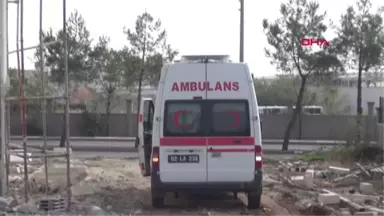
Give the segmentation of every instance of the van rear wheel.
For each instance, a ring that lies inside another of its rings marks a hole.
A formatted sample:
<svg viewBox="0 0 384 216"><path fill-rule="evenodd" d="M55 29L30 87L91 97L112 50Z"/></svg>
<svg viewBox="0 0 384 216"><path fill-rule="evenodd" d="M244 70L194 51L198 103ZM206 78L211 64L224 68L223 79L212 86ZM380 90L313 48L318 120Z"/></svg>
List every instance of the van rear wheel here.
<svg viewBox="0 0 384 216"><path fill-rule="evenodd" d="M261 194L256 194L251 192L249 193L248 194L248 209L259 209L261 205Z"/></svg>
<svg viewBox="0 0 384 216"><path fill-rule="evenodd" d="M152 206L155 208L163 208L164 206L164 197L152 197Z"/></svg>

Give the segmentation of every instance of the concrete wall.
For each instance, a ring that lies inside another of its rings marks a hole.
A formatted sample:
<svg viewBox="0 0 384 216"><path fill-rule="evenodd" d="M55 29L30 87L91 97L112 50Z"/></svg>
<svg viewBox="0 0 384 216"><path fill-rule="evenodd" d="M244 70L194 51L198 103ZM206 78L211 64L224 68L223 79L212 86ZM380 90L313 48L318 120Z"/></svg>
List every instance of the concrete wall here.
<svg viewBox="0 0 384 216"><path fill-rule="evenodd" d="M300 129L299 122L297 122L292 131L291 135L291 139L304 139L335 140L346 140L354 134L353 130L356 123L356 117L348 115L307 115L302 117L301 126L301 134ZM283 139L285 129L291 117L290 115L265 115L261 117L263 121L263 138L268 139ZM371 131L372 136L372 140L376 140L378 135L377 134L377 127L375 123ZM364 115L363 122L364 127L368 122L368 117Z"/></svg>
<svg viewBox="0 0 384 216"><path fill-rule="evenodd" d="M355 117L346 115L333 116L327 115L321 115L317 116L302 116L302 127L301 138L305 139L338 140L346 140L348 136L352 136L350 130L355 126ZM129 136L135 136L137 129L135 121L136 121L136 115L128 113L126 114L111 114L110 121L109 136L120 136L124 137ZM263 138L268 139L282 139L283 137L285 128L291 116L289 115L265 115L261 117L263 124ZM47 118L47 129L48 136L60 136L62 131L63 114L50 113ZM70 136L87 136L87 131L82 114L70 114ZM11 135L21 135L20 118L19 114L13 112L11 116ZM30 128L36 127L37 129L42 129L41 118L39 115L38 118L33 118L30 122ZM300 135L299 124L297 123L292 132L292 139L299 139ZM377 124L374 124L372 131L373 138L375 141L378 137L378 132ZM36 134L30 129L29 131L29 135L41 135L41 131ZM364 117L364 122L367 122L367 117ZM102 136L104 134L95 134L98 136ZM103 113L102 118L106 116Z"/></svg>

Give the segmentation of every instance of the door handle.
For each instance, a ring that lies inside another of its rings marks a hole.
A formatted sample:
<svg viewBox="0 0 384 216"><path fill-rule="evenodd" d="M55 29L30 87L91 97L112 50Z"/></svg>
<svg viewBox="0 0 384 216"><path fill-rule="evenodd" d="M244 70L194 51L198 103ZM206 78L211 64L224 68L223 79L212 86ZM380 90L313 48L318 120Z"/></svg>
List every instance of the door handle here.
<svg viewBox="0 0 384 216"><path fill-rule="evenodd" d="M209 147L208 150L213 150L213 148L211 147Z"/></svg>

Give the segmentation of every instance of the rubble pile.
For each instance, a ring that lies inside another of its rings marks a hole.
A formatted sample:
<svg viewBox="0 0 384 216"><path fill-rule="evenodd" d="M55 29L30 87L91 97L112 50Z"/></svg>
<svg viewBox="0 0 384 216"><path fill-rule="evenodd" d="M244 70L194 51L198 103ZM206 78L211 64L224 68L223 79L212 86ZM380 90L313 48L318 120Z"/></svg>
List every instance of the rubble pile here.
<svg viewBox="0 0 384 216"><path fill-rule="evenodd" d="M384 215L384 194L383 190L384 176L384 166L375 164L363 165L356 163L350 167L345 167L326 165L320 162L308 162L297 160L299 161L280 161L274 176L269 176L281 182L285 188L290 188L285 192L289 192L296 200L296 206L302 214L319 215Z"/></svg>
<svg viewBox="0 0 384 216"><path fill-rule="evenodd" d="M45 169L41 162L39 163L28 164L28 171L29 175L28 179L29 185L29 202L25 203L24 194L24 164L13 162L10 167L10 173L8 181L9 191L10 196L4 197L0 197L0 215L22 215L39 214L44 215L48 212L56 212L61 215L63 214L65 204L62 203L59 210L52 209L52 211L46 208L42 203L57 199L60 200L66 200L67 171L65 163L58 163L51 161L48 166L48 185L46 185L45 178ZM87 167L75 160L71 161L71 182L73 185L77 185L83 181L87 176ZM74 210L78 209L74 204ZM89 207L88 211L94 211ZM49 205L50 209L53 205Z"/></svg>

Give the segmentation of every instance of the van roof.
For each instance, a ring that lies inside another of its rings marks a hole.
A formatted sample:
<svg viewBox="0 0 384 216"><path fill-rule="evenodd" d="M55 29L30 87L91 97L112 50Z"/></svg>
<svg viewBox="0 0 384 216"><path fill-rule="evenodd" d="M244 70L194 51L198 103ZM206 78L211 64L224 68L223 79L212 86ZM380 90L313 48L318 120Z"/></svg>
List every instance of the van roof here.
<svg viewBox="0 0 384 216"><path fill-rule="evenodd" d="M183 55L179 61L174 61L177 63L205 63L209 62L214 63L225 63L232 62L229 55Z"/></svg>

